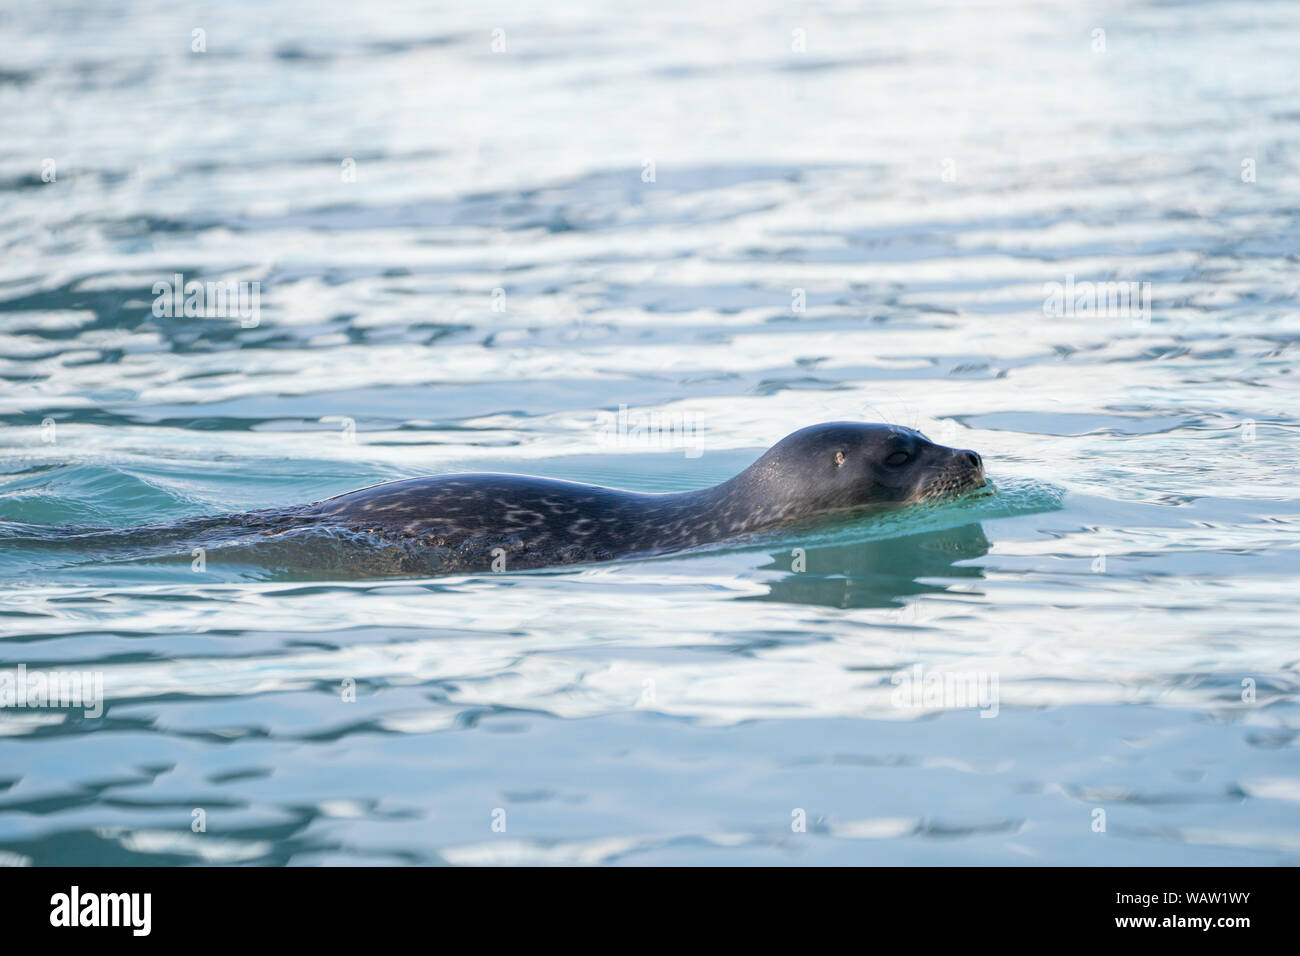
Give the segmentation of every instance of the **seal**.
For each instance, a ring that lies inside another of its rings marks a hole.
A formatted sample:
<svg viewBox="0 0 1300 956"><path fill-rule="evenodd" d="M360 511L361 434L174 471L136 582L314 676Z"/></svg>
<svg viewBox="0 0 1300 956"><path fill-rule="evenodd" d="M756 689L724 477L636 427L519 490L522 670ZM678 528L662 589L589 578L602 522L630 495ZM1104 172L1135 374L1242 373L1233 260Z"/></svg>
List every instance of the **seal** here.
<svg viewBox="0 0 1300 956"><path fill-rule="evenodd" d="M304 506L230 516L234 525L265 535L283 535L307 530L342 535L361 535L422 554L421 565L443 573L526 569L668 553L776 529L817 518L933 500L963 493L986 483L982 460L975 452L936 445L919 432L899 426L834 421L805 428L788 435L737 476L702 490L663 494L643 493L545 478L503 474L451 474L386 482Z"/></svg>

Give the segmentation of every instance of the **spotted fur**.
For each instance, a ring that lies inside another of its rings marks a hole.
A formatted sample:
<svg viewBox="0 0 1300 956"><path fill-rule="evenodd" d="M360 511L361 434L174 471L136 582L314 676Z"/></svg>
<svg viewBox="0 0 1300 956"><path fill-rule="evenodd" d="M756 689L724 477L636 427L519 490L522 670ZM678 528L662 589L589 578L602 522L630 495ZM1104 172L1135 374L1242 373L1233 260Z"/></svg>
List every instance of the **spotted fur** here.
<svg viewBox="0 0 1300 956"><path fill-rule="evenodd" d="M462 474L405 479L373 486L301 507L231 516L232 523L268 538L326 534L338 542L364 540L385 553L396 568L440 573L525 569L679 551L826 515L932 499L984 484L983 465L974 453L938 446L913 430L892 426L842 422L811 426L786 437L736 478L702 490L665 494L648 494L536 477L499 474Z"/></svg>

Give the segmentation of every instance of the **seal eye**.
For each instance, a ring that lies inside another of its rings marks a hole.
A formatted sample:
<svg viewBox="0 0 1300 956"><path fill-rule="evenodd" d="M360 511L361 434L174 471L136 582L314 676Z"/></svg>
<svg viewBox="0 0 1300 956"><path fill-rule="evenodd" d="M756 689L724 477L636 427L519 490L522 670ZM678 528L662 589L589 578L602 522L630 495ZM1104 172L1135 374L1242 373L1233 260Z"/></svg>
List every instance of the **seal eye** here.
<svg viewBox="0 0 1300 956"><path fill-rule="evenodd" d="M907 453L903 451L896 451L890 455L885 459L885 463L891 467L899 467L905 464L910 460L911 456Z"/></svg>

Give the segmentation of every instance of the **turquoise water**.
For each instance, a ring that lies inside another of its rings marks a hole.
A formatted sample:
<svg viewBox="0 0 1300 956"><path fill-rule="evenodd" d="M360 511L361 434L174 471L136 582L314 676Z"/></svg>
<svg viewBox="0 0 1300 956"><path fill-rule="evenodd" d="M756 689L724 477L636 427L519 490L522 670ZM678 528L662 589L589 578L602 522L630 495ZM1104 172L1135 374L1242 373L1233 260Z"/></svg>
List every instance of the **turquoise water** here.
<svg viewBox="0 0 1300 956"><path fill-rule="evenodd" d="M102 679L102 708L0 706L0 863L1271 864L1300 862L1297 402L1300 7L1268 3L747 5L614 7L317 3L310 12L241 2L191 11L139 0L107 7L76 1L0 13L0 677L82 672ZM837 419L899 422L985 457L990 494L658 559L525 573L412 579L345 569L309 548L167 546L154 532L113 547L59 529L123 528L308 501L388 479L461 470L522 472L658 492L700 487L733 475L789 430ZM258 317L154 315L155 282L260 282ZM1058 314L1043 307L1050 282L1149 282L1149 315Z"/></svg>

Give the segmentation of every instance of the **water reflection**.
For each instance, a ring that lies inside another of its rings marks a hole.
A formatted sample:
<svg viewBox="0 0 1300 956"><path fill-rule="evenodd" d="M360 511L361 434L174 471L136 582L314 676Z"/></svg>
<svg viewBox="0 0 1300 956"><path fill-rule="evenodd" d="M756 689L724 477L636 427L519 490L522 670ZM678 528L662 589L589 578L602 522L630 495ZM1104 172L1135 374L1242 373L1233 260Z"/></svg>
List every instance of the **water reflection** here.
<svg viewBox="0 0 1300 956"><path fill-rule="evenodd" d="M744 599L848 608L883 608L901 605L905 597L947 591L947 584L933 583L935 579L955 578L982 579L984 570L978 565L964 565L957 563L985 556L991 546L979 522L884 540L826 544L774 552L763 569L791 572L771 582L768 593Z"/></svg>

